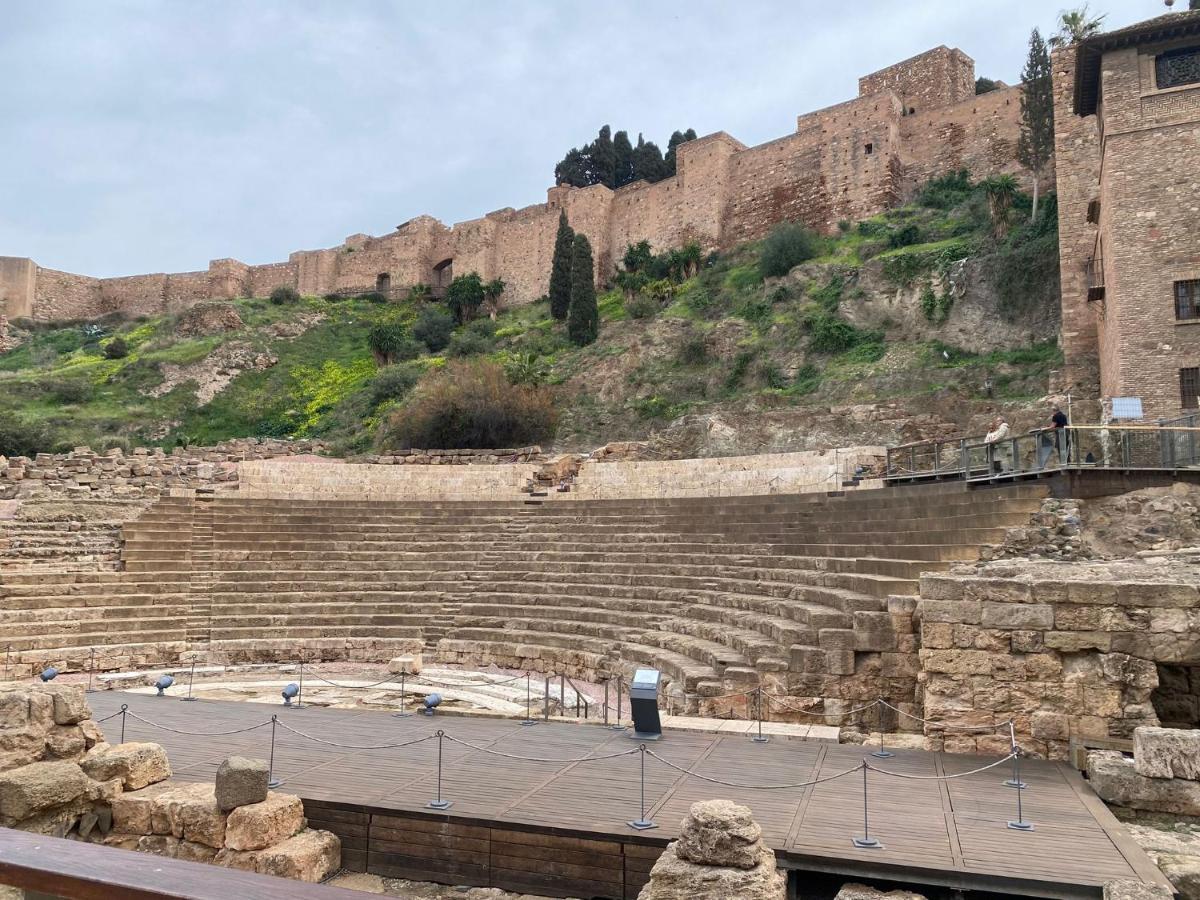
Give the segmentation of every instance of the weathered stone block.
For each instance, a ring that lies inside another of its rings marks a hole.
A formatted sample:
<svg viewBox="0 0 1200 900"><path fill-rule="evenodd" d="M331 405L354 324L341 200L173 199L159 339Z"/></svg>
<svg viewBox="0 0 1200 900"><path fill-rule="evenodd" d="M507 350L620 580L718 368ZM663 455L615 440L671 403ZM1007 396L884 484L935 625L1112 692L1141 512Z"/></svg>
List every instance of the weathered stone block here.
<svg viewBox="0 0 1200 900"><path fill-rule="evenodd" d="M307 882L319 882L341 866L340 840L330 832L308 829L269 849L251 852L256 853L255 868L259 873L285 877Z"/></svg>
<svg viewBox="0 0 1200 900"><path fill-rule="evenodd" d="M397 674L416 675L421 673L423 666L422 658L421 654L410 654L393 657L389 662L387 669L390 674Z"/></svg>
<svg viewBox="0 0 1200 900"><path fill-rule="evenodd" d="M97 780L106 780L116 777L120 777L126 790L134 791L170 778L171 770L165 750L158 744L148 743L131 743L93 748L80 765L89 776Z"/></svg>
<svg viewBox="0 0 1200 900"><path fill-rule="evenodd" d="M1173 729L1157 727L1140 727L1134 730L1134 756L1135 768L1138 774L1150 778L1200 780L1200 730Z"/></svg>
<svg viewBox="0 0 1200 900"><path fill-rule="evenodd" d="M1063 714L1045 711L1037 711L1031 715L1031 733L1034 738L1040 740L1068 740L1070 736L1070 718Z"/></svg>
<svg viewBox="0 0 1200 900"><path fill-rule="evenodd" d="M53 717L56 725L74 725L91 718L91 712L86 700L82 686L63 684L50 686L46 688L53 697Z"/></svg>
<svg viewBox="0 0 1200 900"><path fill-rule="evenodd" d="M91 783L77 764L69 761L34 762L0 774L0 824L9 827L36 815L75 803L86 796Z"/></svg>
<svg viewBox="0 0 1200 900"><path fill-rule="evenodd" d="M956 624L980 624L982 615L982 603L976 601L954 600L928 600L922 599L920 606L920 616L922 622L940 622Z"/></svg>
<svg viewBox="0 0 1200 900"><path fill-rule="evenodd" d="M926 900L926 896L911 891L899 890L886 892L864 885L855 883L843 884L833 900Z"/></svg>
<svg viewBox="0 0 1200 900"><path fill-rule="evenodd" d="M1110 633L1098 631L1063 631L1053 630L1044 632L1043 640L1045 648L1071 653L1075 653L1087 650L1098 650L1106 653L1110 649L1112 636Z"/></svg>
<svg viewBox="0 0 1200 900"><path fill-rule="evenodd" d="M753 868L758 862L758 848L762 830L753 819L749 809L727 800L711 800L694 803L681 826L680 838L676 846L676 855L681 859L699 864L715 866L729 866L746 869Z"/></svg>
<svg viewBox="0 0 1200 900"><path fill-rule="evenodd" d="M1166 887L1133 880L1118 880L1107 882L1103 888L1103 900L1173 900L1172 891Z"/></svg>
<svg viewBox="0 0 1200 900"><path fill-rule="evenodd" d="M1115 751L1093 751L1088 754L1087 773L1092 786L1099 796L1107 802L1136 809L1193 816L1200 815L1200 782L1182 779L1150 778L1137 773L1134 762Z"/></svg>
<svg viewBox="0 0 1200 900"><path fill-rule="evenodd" d="M238 807L229 814L225 837L225 847L241 851L261 850L288 839L300 830L304 823L303 806L298 797L284 794L271 793L264 801Z"/></svg>
<svg viewBox="0 0 1200 900"><path fill-rule="evenodd" d="M1053 608L1049 605L1028 603L985 602L982 607L981 624L986 627L1002 629L1045 630L1053 628L1054 624Z"/></svg>
<svg viewBox="0 0 1200 900"><path fill-rule="evenodd" d="M117 832L129 834L152 834L152 812L157 797L174 787L168 783L164 782L150 786L138 791L123 793L113 799L111 804L113 820L113 827Z"/></svg>
<svg viewBox="0 0 1200 900"><path fill-rule="evenodd" d="M925 602L932 601L949 601L960 600L963 596L963 579L953 576L927 574L920 577L920 589L923 607Z"/></svg>
<svg viewBox="0 0 1200 900"><path fill-rule="evenodd" d="M237 756L231 756L222 762L217 771L215 785L215 797L219 808L226 812L245 805L259 803L267 799L269 772L267 761Z"/></svg>

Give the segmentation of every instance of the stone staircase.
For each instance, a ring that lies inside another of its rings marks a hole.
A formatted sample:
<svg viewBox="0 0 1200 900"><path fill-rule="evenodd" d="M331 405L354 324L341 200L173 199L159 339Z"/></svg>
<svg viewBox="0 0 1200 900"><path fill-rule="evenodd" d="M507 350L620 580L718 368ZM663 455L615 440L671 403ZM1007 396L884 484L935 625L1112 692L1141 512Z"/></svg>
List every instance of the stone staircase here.
<svg viewBox="0 0 1200 900"><path fill-rule="evenodd" d="M183 648L203 649L214 662L290 661L303 649L310 658L376 661L419 648L445 662L500 665L594 679L650 664L666 673L670 691L685 708L703 710L705 699L762 685L775 692L823 700L830 709L883 695L898 703L912 702L917 670L911 611L895 599L917 594L917 576L977 557L980 545L1000 541L1007 527L1027 522L1045 494L1036 484L969 490L959 483L845 493L703 498L597 500L536 504L515 500L374 500L222 494L164 498L124 530L123 571L6 573L0 586L0 646L9 641L25 660L65 663L95 645L105 665L174 662Z"/></svg>

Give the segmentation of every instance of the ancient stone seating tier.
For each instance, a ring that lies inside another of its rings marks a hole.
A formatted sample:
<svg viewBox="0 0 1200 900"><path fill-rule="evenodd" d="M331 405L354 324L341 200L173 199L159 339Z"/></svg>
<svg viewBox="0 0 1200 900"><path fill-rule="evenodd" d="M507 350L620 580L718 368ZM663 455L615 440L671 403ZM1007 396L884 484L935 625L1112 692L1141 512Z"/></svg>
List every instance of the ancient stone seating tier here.
<svg viewBox="0 0 1200 900"><path fill-rule="evenodd" d="M332 496L308 499L229 494L163 498L124 530L123 572L6 573L0 588L0 645L11 643L20 665L84 666L93 645L103 669L177 662L184 649L199 649L215 662L290 661L302 650L311 658L382 662L417 649L443 663L488 664L595 679L650 664L667 674L671 696L688 710L728 708L703 699L759 686L797 697L826 699L830 710L881 695L906 704L913 698L918 661L911 617L918 576L976 556L980 544L1000 541L1006 527L1023 523L1037 507L1044 489L1028 485L977 491L951 484L819 495L581 501L533 505L517 500L375 500Z"/></svg>

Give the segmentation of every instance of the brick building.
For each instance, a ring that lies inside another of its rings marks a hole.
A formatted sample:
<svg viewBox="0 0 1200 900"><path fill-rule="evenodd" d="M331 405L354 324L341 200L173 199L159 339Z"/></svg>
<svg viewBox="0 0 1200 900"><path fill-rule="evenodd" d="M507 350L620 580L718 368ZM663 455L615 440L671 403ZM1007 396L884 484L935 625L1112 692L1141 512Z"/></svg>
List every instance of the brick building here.
<svg viewBox="0 0 1200 900"><path fill-rule="evenodd" d="M307 294L400 290L419 282L442 288L456 275L475 271L485 279L504 278L507 304L530 302L546 292L559 211L565 209L573 227L587 235L595 251L598 278L606 278L627 244L646 239L659 251L696 241L707 251L758 238L781 220L797 220L828 231L840 221L868 217L897 202L928 178L964 167L978 177L1020 170L1014 158L1019 116L1019 88L1005 87L976 97L973 60L961 51L942 46L861 78L856 99L798 117L795 132L752 148L721 131L679 146L676 176L651 184L641 181L613 190L603 186L549 188L546 203L499 211L448 227L430 216L415 217L384 236L352 235L339 247L293 252L285 262L251 266L234 259L215 260L203 271L102 279L44 268L27 258L0 257L0 315L45 320L93 318L114 311L145 315L178 310L205 299L262 296L285 284Z"/></svg>
<svg viewBox="0 0 1200 900"><path fill-rule="evenodd" d="M1063 328L1062 340L1070 383L1087 396L1142 398L1146 418L1166 418L1197 409L1200 392L1200 12L1176 12L1092 38L1054 54L1057 189L1059 198Z"/></svg>

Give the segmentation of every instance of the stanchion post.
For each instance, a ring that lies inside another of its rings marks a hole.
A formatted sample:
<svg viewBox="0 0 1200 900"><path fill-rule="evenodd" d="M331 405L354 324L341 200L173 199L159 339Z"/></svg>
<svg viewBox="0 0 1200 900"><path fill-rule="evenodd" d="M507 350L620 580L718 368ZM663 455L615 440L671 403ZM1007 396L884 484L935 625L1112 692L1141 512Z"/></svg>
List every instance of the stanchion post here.
<svg viewBox="0 0 1200 900"><path fill-rule="evenodd" d="M120 743L125 743L126 721L128 710L128 705L123 703L120 710L121 716L121 734Z"/></svg>
<svg viewBox="0 0 1200 900"><path fill-rule="evenodd" d="M869 826L867 782L868 764L864 761L861 766L863 777L863 835L852 839L853 846L862 849L881 849L884 847L879 840L870 836Z"/></svg>
<svg viewBox="0 0 1200 900"><path fill-rule="evenodd" d="M1027 786L1020 778L1019 761L1019 748L1015 739L1015 733L1012 723L1009 723L1010 733L1010 750L1013 764L1011 777L1003 782L1005 786L1013 787L1019 790L1024 790Z"/></svg>
<svg viewBox="0 0 1200 900"><path fill-rule="evenodd" d="M401 674L401 686L400 691L401 695L400 702L400 710L392 715L393 717L400 718L404 718L411 717L412 714L406 710L406 674L402 669Z"/></svg>
<svg viewBox="0 0 1200 900"><path fill-rule="evenodd" d="M895 754L885 748L884 741L883 712L883 703L881 699L875 700L876 718L876 726L879 732L879 748L871 754L873 757L886 759L894 756Z"/></svg>
<svg viewBox="0 0 1200 900"><path fill-rule="evenodd" d="M603 724L608 727L609 724L609 689L610 679L606 679L604 683L604 717Z"/></svg>
<svg viewBox="0 0 1200 900"><path fill-rule="evenodd" d="M273 714L271 718L271 732L269 758L268 773L268 788L278 788L281 783L279 779L275 778L273 767L277 721L278 721L277 715Z"/></svg>
<svg viewBox="0 0 1200 900"><path fill-rule="evenodd" d="M95 662L95 648L92 646L89 650L89 657L88 680L87 686L84 693L95 693L93 685Z"/></svg>
<svg viewBox="0 0 1200 900"><path fill-rule="evenodd" d="M1019 758L1019 751L1014 742L1013 756L1014 764L1014 780L1019 786L1015 792L1017 796L1017 818L1007 822L1007 828L1018 831L1031 832L1035 830L1034 824L1023 819L1023 786L1020 782L1019 767L1017 762Z"/></svg>
<svg viewBox="0 0 1200 900"><path fill-rule="evenodd" d="M618 674L616 689L616 718L614 723L611 727L615 730L625 730L621 722L622 702L622 677Z"/></svg>
<svg viewBox="0 0 1200 900"><path fill-rule="evenodd" d="M521 722L521 726L532 726L537 724L536 720L533 720L531 714L531 673L527 670L526 677L526 686L527 690L526 707L526 716L525 720Z"/></svg>
<svg viewBox="0 0 1200 900"><path fill-rule="evenodd" d="M762 708L763 694L761 685L755 689L755 699L757 726L757 733L751 740L756 743L767 743L770 739L763 735L762 730L763 710Z"/></svg>
<svg viewBox="0 0 1200 900"><path fill-rule="evenodd" d="M193 689L195 665L195 658L193 654L190 667L188 690L186 697L180 698L181 702L192 702L198 699L193 696Z"/></svg>
<svg viewBox="0 0 1200 900"><path fill-rule="evenodd" d="M6 648L5 655L4 678L7 682L9 678L10 664L11 650L12 648L10 643Z"/></svg>
<svg viewBox="0 0 1200 900"><path fill-rule="evenodd" d="M436 795L436 799L432 800L427 803L427 807L432 809L443 810L452 806L452 801L444 800L442 796L443 741L444 737L444 731L438 730L436 734L438 741L437 762Z"/></svg>
<svg viewBox="0 0 1200 900"><path fill-rule="evenodd" d="M306 708L303 702L304 670L304 658L302 652L299 658L299 676L298 691L296 701L292 704L292 708L297 709Z"/></svg>
<svg viewBox="0 0 1200 900"><path fill-rule="evenodd" d="M641 744L639 748L640 766L640 814L638 819L628 822L629 827L639 831L657 828L657 824L647 818L645 794L645 760L647 749L645 744Z"/></svg>
<svg viewBox="0 0 1200 900"><path fill-rule="evenodd" d="M544 679L544 704L543 715L544 721L548 722L550 707L550 677L548 674Z"/></svg>

